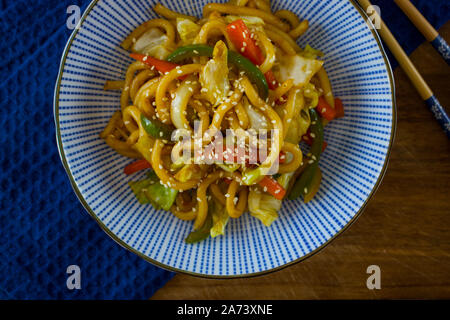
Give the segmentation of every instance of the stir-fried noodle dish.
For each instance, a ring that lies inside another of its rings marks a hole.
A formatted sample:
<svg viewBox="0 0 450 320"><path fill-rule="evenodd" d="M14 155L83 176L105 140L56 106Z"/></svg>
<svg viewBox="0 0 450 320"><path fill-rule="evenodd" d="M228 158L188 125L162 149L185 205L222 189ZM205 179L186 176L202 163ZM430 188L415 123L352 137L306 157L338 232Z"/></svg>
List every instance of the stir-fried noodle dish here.
<svg viewBox="0 0 450 320"><path fill-rule="evenodd" d="M229 218L237 218L247 212L268 227L277 218L282 202L302 198L305 203L311 200L319 190L322 176L318 161L326 146L322 129L331 121L344 115L341 99L334 98L320 51L307 45L302 49L295 41L308 30L308 23L287 10L272 12L268 0L232 0L225 4L210 3L203 7L203 19L172 11L159 3L153 9L160 17L146 22L137 27L121 44L134 60L129 66L124 79L112 79L105 82L105 90L121 90L120 109L115 112L100 136L112 148L121 155L133 159L124 169L126 176L145 170L145 179L128 183L140 203L153 205L157 209L169 211L179 219L193 221L193 230L186 238L186 242L191 243L224 234Z"/></svg>

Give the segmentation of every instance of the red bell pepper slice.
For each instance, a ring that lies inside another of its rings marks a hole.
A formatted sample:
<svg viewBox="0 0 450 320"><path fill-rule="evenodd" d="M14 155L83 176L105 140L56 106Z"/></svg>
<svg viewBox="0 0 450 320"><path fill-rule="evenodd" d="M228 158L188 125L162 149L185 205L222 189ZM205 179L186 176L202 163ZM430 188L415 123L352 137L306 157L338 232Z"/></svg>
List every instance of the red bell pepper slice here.
<svg viewBox="0 0 450 320"><path fill-rule="evenodd" d="M134 162L128 165L124 168L124 173L128 175L130 175L134 173L142 170L151 168L151 167L150 163L146 160L142 159Z"/></svg>
<svg viewBox="0 0 450 320"><path fill-rule="evenodd" d="M345 116L343 104L341 99L337 98L335 98L335 109L336 113L335 118L340 118Z"/></svg>
<svg viewBox="0 0 450 320"><path fill-rule="evenodd" d="M131 53L130 56L131 57L151 67L153 67L158 71L164 74L167 72L169 72L174 69L180 65L170 62L162 60L157 59L147 55L136 53ZM185 76L179 77L180 80L184 80L187 76L186 74Z"/></svg>
<svg viewBox="0 0 450 320"><path fill-rule="evenodd" d="M329 105L323 97L322 95L320 98L319 96L319 101L316 109L317 111L321 116L323 118L330 121L336 118L336 110Z"/></svg>
<svg viewBox="0 0 450 320"><path fill-rule="evenodd" d="M286 191L275 179L270 176L264 176L264 177L258 184L265 189L263 190L267 192L270 194L274 197L279 200L283 199L286 193Z"/></svg>
<svg viewBox="0 0 450 320"><path fill-rule="evenodd" d="M266 72L265 75L269 88L272 90L276 89L279 85L278 81L276 81L275 76L271 70L270 70Z"/></svg>
<svg viewBox="0 0 450 320"><path fill-rule="evenodd" d="M256 42L251 37L250 31L242 19L238 19L227 26L227 32L232 42L242 55L249 59L253 63L258 66L262 64L265 59L261 49L257 46ZM273 90L277 88L278 84L272 71L270 69L265 75L269 88Z"/></svg>

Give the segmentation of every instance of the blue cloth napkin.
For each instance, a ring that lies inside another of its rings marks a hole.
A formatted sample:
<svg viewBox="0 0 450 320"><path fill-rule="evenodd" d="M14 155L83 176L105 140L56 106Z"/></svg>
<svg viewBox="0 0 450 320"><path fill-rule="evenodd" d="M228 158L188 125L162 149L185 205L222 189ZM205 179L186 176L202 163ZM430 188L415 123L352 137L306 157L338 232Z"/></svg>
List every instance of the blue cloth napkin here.
<svg viewBox="0 0 450 320"><path fill-rule="evenodd" d="M0 299L147 299L174 275L150 264L117 244L104 232L83 208L72 189L59 157L56 144L53 114L53 95L62 52L72 31L66 27L67 7L73 4L85 9L90 1L62 0L20 1L1 1L2 40L0 44L2 81L1 86L0 141L0 180L1 190L0 213ZM66 272L69 265L78 265L81 270L81 290L68 290L66 283L68 276Z"/></svg>
<svg viewBox="0 0 450 320"><path fill-rule="evenodd" d="M37 1L15 0L0 0L2 33L0 48L2 55L0 62L1 73L0 152L0 299L147 299L174 275L152 265L121 247L106 235L82 207L71 188L69 181L61 164L56 145L53 115L53 94L61 56L71 32L66 26L68 5L78 5L84 10L89 2L85 0L43 0ZM408 53L423 41L422 37L390 0L374 0L381 8L383 17ZM448 20L449 11L448 1L415 0L415 4L437 28ZM68 265L78 265L81 270L81 290L69 290L66 285Z"/></svg>
<svg viewBox="0 0 450 320"><path fill-rule="evenodd" d="M409 54L423 42L426 41L422 34L420 33L408 18L394 2L393 0L371 0L371 4L379 6L381 17L385 23L407 54ZM437 29L438 29L450 19L450 1L446 0L410 0L430 23ZM385 49L388 55L392 69L396 68L399 65L385 44Z"/></svg>

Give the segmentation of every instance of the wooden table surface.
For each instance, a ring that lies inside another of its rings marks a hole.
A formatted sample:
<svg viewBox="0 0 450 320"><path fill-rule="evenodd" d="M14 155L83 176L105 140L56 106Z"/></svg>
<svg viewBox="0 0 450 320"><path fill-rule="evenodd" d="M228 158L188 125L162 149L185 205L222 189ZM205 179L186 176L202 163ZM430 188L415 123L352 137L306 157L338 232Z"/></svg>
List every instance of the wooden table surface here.
<svg viewBox="0 0 450 320"><path fill-rule="evenodd" d="M450 142L430 113L401 69L397 68L394 72L395 77L398 115L397 132L387 172L380 187L359 219L346 231L320 252L300 263L269 275L246 279L220 280L202 279L186 275L178 274L154 295L151 299L309 299L450 298ZM442 104L450 113L450 68L428 43L423 43L410 57ZM367 275L366 270L369 265L378 265L381 270L381 290L369 290L366 285ZM450 21L439 31L450 43Z"/></svg>

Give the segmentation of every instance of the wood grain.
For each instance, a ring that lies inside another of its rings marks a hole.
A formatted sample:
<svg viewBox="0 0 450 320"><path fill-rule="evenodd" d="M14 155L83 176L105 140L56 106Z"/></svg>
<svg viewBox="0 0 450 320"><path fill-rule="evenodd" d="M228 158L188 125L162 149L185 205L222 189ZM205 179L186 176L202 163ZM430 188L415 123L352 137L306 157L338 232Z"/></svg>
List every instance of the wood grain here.
<svg viewBox="0 0 450 320"><path fill-rule="evenodd" d="M395 72L398 118L397 133L388 169L384 181L360 218L345 232L319 253L300 263L269 275L249 279L219 280L202 279L180 274L176 276L154 295L151 299L312 299L435 298L450 298L450 145L449 141L401 69L397 68ZM424 43L410 57L448 112L450 103L450 68L428 43ZM366 268L373 263L381 267L381 290L368 290L366 286ZM450 21L439 31L443 37L450 41Z"/></svg>

